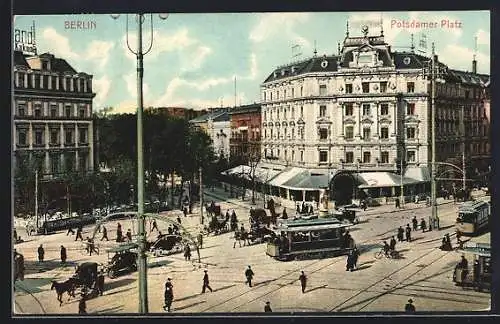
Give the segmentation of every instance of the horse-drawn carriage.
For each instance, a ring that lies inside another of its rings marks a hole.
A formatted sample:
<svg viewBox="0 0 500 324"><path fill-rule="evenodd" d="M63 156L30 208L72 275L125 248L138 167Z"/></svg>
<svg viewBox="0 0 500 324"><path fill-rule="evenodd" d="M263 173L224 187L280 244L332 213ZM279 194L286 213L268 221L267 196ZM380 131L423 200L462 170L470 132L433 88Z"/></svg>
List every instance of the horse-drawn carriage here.
<svg viewBox="0 0 500 324"><path fill-rule="evenodd" d="M250 210L250 214L249 221L251 225L254 224L264 224L268 226L272 223L275 223L275 220L272 215L268 215L266 210L261 208L256 208L258 209L252 209Z"/></svg>
<svg viewBox="0 0 500 324"><path fill-rule="evenodd" d="M114 278L119 275L122 274L133 272L137 270L137 254L136 250L138 246L136 243L126 243L113 248L107 250L108 254L108 263L105 268L105 272L107 273L109 278ZM109 255L113 253L114 254L111 258Z"/></svg>
<svg viewBox="0 0 500 324"><path fill-rule="evenodd" d="M18 280L24 280L25 267L24 260L24 256L16 251L14 249L14 254L13 258L14 264L14 282Z"/></svg>
<svg viewBox="0 0 500 324"><path fill-rule="evenodd" d="M207 232L209 233L213 233L216 235L225 233L229 231L230 229L229 225L229 221L230 220L225 217L223 218L215 216L212 216L210 220L207 228Z"/></svg>
<svg viewBox="0 0 500 324"><path fill-rule="evenodd" d="M212 202L209 206L207 203L206 208L207 213L211 216L221 216L221 206L216 204L212 201Z"/></svg>

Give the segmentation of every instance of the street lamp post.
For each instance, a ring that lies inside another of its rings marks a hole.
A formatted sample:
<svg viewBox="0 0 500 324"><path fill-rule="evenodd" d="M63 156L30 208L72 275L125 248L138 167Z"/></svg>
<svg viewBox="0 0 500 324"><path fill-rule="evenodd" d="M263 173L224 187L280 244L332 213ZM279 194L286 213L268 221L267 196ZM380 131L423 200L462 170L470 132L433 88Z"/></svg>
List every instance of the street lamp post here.
<svg viewBox="0 0 500 324"><path fill-rule="evenodd" d="M434 227L439 229L439 219L437 211L436 194L436 171L437 167L436 158L436 114L436 80L443 72L440 68L439 64L436 66L435 46L432 42L432 46L431 67L423 70L424 77L430 77L431 87L431 213L430 226Z"/></svg>
<svg viewBox="0 0 500 324"><path fill-rule="evenodd" d="M203 188L202 171L202 167L199 167L199 192L200 198L199 196L200 202L200 222L203 226L204 222L203 211L204 206L203 199Z"/></svg>
<svg viewBox="0 0 500 324"><path fill-rule="evenodd" d="M144 167L143 142L143 56L149 53L152 47L153 41L153 14L148 14L140 13L135 15L138 28L137 35L137 50L135 51L129 46L128 35L128 15L126 18L126 40L129 51L135 55L137 59L137 178L138 176L137 185L138 211L137 215L138 219L138 242L139 250L138 261L139 283L139 313L144 314L148 313L147 278L147 261L145 251L146 240L145 229L144 202ZM142 35L142 29L146 15L150 15L151 29L151 38L149 48L143 52ZM158 16L162 19L166 19L169 15L161 14ZM110 16L116 20L120 15L114 14Z"/></svg>

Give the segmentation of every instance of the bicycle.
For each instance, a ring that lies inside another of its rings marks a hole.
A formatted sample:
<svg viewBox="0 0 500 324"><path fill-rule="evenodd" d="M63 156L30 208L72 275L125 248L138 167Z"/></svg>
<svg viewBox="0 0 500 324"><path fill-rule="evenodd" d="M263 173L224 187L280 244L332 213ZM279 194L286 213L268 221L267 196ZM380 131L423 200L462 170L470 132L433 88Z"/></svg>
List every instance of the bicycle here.
<svg viewBox="0 0 500 324"><path fill-rule="evenodd" d="M386 253L383 247L379 251L375 252L375 255L374 255L376 259L380 259L385 256L387 258L397 259L399 256L399 252L395 250L390 250Z"/></svg>

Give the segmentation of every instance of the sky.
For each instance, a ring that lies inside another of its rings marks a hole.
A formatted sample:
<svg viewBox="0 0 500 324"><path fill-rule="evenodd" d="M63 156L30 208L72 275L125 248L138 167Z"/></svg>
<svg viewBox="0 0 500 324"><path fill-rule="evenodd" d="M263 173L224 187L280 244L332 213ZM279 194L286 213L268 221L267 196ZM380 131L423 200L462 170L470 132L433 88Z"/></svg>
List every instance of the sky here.
<svg viewBox="0 0 500 324"><path fill-rule="evenodd" d="M416 49L430 53L433 41L440 60L452 68L470 71L477 36L478 73L490 74L490 15L488 11L436 11L431 12L326 12L250 13L170 14L165 21L153 13L153 44L150 52L144 56L144 106L164 106L187 107L199 110L214 107L247 104L260 101L260 85L275 68L293 61L312 57L315 48L319 56L337 54L337 44L345 39L346 22L349 21L350 36L361 36L361 26L369 25L369 35L379 35L382 22L386 42L399 51L409 51L412 33ZM14 29L28 30L35 20L38 54L48 52L65 59L75 70L93 75L94 111L98 111L105 107L113 107L113 113L135 112L137 91L136 66L136 56L130 52L127 46L126 20L128 16L129 28L128 37L130 48L135 51L137 47L137 21L135 15L121 15L115 20L109 15L14 16ZM143 45L146 50L152 37L149 15L143 26ZM436 23L433 27L419 28L404 26L412 22ZM80 22L93 28L67 28L71 22ZM418 47L423 36L426 40L427 48Z"/></svg>

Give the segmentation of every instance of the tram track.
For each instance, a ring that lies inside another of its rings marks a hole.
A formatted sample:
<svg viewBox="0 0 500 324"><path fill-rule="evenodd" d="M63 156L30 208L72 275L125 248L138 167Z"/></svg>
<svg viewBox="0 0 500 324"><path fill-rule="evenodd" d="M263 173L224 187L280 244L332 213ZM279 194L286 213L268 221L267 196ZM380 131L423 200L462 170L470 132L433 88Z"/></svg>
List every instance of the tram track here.
<svg viewBox="0 0 500 324"><path fill-rule="evenodd" d="M38 298L34 296L34 294L30 291L26 289L18 284L16 285L15 283L15 286L16 288L21 290L32 297L40 307L42 314L46 314L46 311L44 307ZM19 302L15 300L15 293L14 295L14 300L15 304L19 307L22 313L24 313L24 312L20 306L20 304Z"/></svg>

